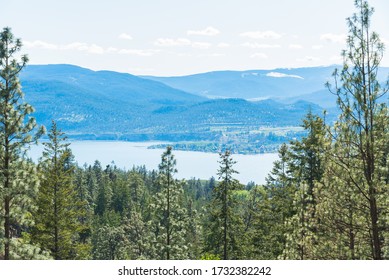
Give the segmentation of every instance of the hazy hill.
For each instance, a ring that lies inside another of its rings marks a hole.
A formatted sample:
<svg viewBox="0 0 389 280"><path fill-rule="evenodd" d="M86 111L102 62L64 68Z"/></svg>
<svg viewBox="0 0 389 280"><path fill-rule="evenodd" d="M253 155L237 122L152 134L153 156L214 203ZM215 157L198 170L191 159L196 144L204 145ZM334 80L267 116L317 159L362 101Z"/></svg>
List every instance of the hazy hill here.
<svg viewBox="0 0 389 280"><path fill-rule="evenodd" d="M21 73L20 78L26 88L32 82L39 82L41 85L35 84L34 89L41 89L38 87L55 82L57 87L61 90L61 86L65 87L67 93L73 93L80 92L80 95L86 98L103 98L106 100L110 100L126 102L143 105L144 101L149 104L183 104L195 102L199 102L205 99L196 95L190 94L181 90L174 89L162 83L141 78L133 75L109 71L94 71L76 66L70 65L30 65ZM69 91L66 87L72 87Z"/></svg>
<svg viewBox="0 0 389 280"><path fill-rule="evenodd" d="M325 87L326 82L333 82L332 74L335 68L340 66L329 66L327 67L316 67L287 69L283 68L271 70L228 71L218 71L185 76L171 77L163 77L145 76L145 78L165 83L165 84L178 89L210 98L240 98L250 100L258 100L271 98L288 103L292 103L298 100L303 100L317 104L323 107L329 108L335 106L335 99ZM380 74L378 78L383 81L388 76L389 68L381 68Z"/></svg>
<svg viewBox="0 0 389 280"><path fill-rule="evenodd" d="M19 75L26 98L36 109L35 115L39 124L49 126L52 118L56 120L61 128L72 138L83 139L113 139L142 141L146 140L191 141L205 140L218 142L222 139L234 139L239 142L242 138L241 133L261 133L260 127L272 127L299 126L302 118L310 108L314 113L321 113L323 108L310 102L298 100L290 104L281 103L273 100L264 100L252 102L242 99L235 98L229 99L212 99L171 87L160 82L131 75L109 71L94 71L71 65L33 65L28 67ZM298 78L289 78L294 79L296 83L300 82ZM255 80L253 73L249 79ZM225 72L232 75L234 72Z"/></svg>
<svg viewBox="0 0 389 280"><path fill-rule="evenodd" d="M334 67L318 67L314 68L308 68L286 69L264 70L234 71L218 71L186 76L174 77L162 77L144 76L146 78L164 83L172 87L193 93L210 97L221 97L251 99L260 98L286 97L307 94L324 88L324 83L331 78Z"/></svg>

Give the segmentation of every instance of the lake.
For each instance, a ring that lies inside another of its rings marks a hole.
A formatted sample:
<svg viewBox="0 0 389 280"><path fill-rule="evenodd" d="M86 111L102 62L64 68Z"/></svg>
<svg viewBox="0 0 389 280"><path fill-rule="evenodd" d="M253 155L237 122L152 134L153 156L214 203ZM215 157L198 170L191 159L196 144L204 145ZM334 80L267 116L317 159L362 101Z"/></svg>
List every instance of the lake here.
<svg viewBox="0 0 389 280"><path fill-rule="evenodd" d="M161 155L165 149L147 149L148 146L159 143L153 142L131 142L109 141L73 141L70 146L77 162L80 166L85 163L89 164L93 164L95 160L99 160L103 166L113 162L120 168L130 169L134 166L145 165L148 170L157 169L161 159ZM176 177L188 179L194 177L202 179L208 179L213 176L217 179L217 170L219 166L219 155L212 153L184 151L172 151L176 158L178 172ZM244 184L253 181L259 184L264 183L267 175L273 166L273 162L278 159L277 153L268 153L270 154L246 155L242 155L238 154L231 156L236 162L235 169L240 173L233 176ZM42 146L33 146L29 152L30 157L35 161L42 155Z"/></svg>

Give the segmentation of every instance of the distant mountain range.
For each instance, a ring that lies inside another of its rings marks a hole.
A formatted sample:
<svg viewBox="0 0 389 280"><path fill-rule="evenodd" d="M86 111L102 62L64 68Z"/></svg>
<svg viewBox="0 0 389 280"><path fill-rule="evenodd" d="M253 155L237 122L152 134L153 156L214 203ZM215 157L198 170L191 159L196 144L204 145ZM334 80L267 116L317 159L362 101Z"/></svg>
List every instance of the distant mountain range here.
<svg viewBox="0 0 389 280"><path fill-rule="evenodd" d="M256 100L271 99L285 103L293 103L299 100L307 101L318 105L325 108L331 108L336 106L336 99L325 87L326 82L333 83L333 79L332 74L336 68L340 68L340 66L335 66L303 68L264 70L234 71L219 71L185 76L173 77L165 77L143 76L146 78L163 83L174 88L209 98L240 98L248 100ZM378 79L384 81L388 76L389 68L381 68L380 74Z"/></svg>
<svg viewBox="0 0 389 280"><path fill-rule="evenodd" d="M37 109L35 113L38 123L49 126L52 118L56 120L58 124L72 139L98 139L143 141L150 140L181 141L207 141L220 142L230 138L238 139L241 133L261 133L261 127L297 127L308 110L321 114L324 106L329 108L334 101L324 87L324 82L330 78L333 67L308 68L247 71L230 71L214 72L182 77L142 77L110 71L95 71L71 65L30 65L25 68L20 76L25 99Z"/></svg>

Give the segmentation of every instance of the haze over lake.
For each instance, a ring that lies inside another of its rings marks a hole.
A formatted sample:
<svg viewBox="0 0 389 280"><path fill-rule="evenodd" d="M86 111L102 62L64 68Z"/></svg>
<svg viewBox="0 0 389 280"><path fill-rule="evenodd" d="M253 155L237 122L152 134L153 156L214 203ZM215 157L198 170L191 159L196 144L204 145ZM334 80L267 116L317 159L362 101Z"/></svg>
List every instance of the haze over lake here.
<svg viewBox="0 0 389 280"><path fill-rule="evenodd" d="M109 141L73 141L70 146L77 162L80 166L85 163L89 164L93 164L95 160L99 160L103 167L114 162L118 167L122 168L129 169L135 166L145 165L148 170L157 169L161 159L161 154L165 151L162 149L146 149L149 146L157 142L131 142ZM177 166L178 172L176 177L188 179L192 177L203 179L208 179L213 176L217 179L217 174L219 155L215 153L211 153L184 151L173 151L177 161ZM272 168L274 161L279 157L274 152L269 154L247 155L233 154L233 158L236 162L235 169L240 173L233 176L244 184L253 181L259 184L265 182L265 178ZM42 154L42 146L33 146L28 154L36 161Z"/></svg>

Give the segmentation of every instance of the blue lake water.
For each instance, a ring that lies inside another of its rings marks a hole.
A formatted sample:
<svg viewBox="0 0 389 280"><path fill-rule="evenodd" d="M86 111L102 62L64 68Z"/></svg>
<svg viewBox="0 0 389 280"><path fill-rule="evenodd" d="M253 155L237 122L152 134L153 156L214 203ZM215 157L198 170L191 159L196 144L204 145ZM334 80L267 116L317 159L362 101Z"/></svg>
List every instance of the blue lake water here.
<svg viewBox="0 0 389 280"><path fill-rule="evenodd" d="M162 149L146 149L149 146L157 142L140 142L100 141L73 141L70 146L79 165L88 164L93 164L95 160L99 160L104 166L113 162L120 168L130 169L134 166L145 165L149 170L153 169L157 169L161 159L161 154L165 151ZM208 179L213 176L217 179L217 174L219 155L214 153L209 153L185 151L172 151L176 158L178 172L176 177L188 179L194 177L202 179ZM259 184L264 183L267 175L272 168L274 161L278 159L277 153L268 153L270 154L246 155L232 155L233 159L237 162L234 168L240 173L233 176L244 184L253 181ZM33 146L29 152L31 158L36 160L42 155L42 146Z"/></svg>

